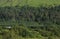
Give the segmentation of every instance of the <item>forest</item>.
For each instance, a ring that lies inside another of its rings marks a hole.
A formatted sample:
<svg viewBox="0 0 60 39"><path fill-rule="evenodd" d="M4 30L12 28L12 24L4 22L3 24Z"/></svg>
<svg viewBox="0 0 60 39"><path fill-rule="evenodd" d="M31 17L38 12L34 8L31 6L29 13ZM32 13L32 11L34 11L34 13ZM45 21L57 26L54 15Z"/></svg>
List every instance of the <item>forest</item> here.
<svg viewBox="0 0 60 39"><path fill-rule="evenodd" d="M0 7L0 39L60 39L60 4L59 6L51 7L53 6L49 7L46 7L42 6L38 7L34 7L27 5L28 6L18 7L19 6L11 7Z"/></svg>

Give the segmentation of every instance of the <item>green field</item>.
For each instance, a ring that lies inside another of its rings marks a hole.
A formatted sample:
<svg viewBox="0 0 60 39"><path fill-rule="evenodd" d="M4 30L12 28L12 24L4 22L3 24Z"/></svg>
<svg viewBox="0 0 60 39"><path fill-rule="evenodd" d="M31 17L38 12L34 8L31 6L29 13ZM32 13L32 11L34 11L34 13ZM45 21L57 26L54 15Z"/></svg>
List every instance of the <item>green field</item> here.
<svg viewBox="0 0 60 39"><path fill-rule="evenodd" d="M53 6L58 5L56 6L60 5L60 0L0 0L0 6L4 6L2 7L7 6L17 6L17 5L19 6L23 6L27 4L27 5L37 7L41 5L44 6Z"/></svg>

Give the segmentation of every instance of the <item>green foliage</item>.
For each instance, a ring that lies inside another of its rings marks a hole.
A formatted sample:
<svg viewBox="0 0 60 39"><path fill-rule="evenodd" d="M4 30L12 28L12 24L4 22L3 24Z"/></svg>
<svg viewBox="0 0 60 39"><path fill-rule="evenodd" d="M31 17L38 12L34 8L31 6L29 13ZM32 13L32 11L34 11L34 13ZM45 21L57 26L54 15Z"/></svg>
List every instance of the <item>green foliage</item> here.
<svg viewBox="0 0 60 39"><path fill-rule="evenodd" d="M42 38L43 37L44 38L44 37L49 39L54 39L52 37L55 37L56 36L56 37L60 37L60 27L59 27L60 26L60 6L50 7L49 8L48 7L41 6L41 7L30 7L30 6L23 6L23 7L18 7L18 6L15 6L15 7L0 7L0 37L1 37L1 39L20 39L20 38ZM11 28L6 28L6 27L11 26ZM51 37L51 36L53 36Z"/></svg>
<svg viewBox="0 0 60 39"><path fill-rule="evenodd" d="M29 26L29 24L33 25L35 23L37 25L42 24L46 24L50 25L51 24L55 24L60 25L60 8L59 10L60 6L58 6L47 8L43 6L41 7L34 7L26 6L28 7L24 6L23 7L19 8L21 7L0 7L0 24L2 24L3 26L3 22L5 26L6 24L11 25L13 25L17 23L17 24L21 24L22 22L23 26L25 24L27 25L27 22ZM40 24L38 24L38 23L39 23ZM24 23L24 22L25 22L25 23Z"/></svg>

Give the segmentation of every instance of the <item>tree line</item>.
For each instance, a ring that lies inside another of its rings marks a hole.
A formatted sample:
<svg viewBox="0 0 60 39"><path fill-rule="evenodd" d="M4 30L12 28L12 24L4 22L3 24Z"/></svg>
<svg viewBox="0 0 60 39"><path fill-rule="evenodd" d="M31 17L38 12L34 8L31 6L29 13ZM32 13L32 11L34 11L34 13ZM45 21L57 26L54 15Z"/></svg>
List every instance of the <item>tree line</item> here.
<svg viewBox="0 0 60 39"><path fill-rule="evenodd" d="M51 8L47 7L49 8L43 6L39 7L35 7L27 6L20 7L14 6L16 7L0 7L0 22L7 21L15 21L13 20L20 22L21 20L24 21L31 21L41 23L49 23L50 24L51 23L58 24L59 26L60 22L60 6L50 7Z"/></svg>

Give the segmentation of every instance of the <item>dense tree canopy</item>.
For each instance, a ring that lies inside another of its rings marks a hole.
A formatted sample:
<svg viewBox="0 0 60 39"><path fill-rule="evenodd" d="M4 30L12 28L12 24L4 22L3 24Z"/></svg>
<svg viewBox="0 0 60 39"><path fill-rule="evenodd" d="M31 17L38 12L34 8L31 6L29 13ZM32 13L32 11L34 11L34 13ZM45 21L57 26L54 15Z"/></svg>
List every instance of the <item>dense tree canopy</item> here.
<svg viewBox="0 0 60 39"><path fill-rule="evenodd" d="M47 7L41 6L41 7L32 7L27 5L28 6L18 7L18 6L15 6L15 7L0 7L0 36L2 39L20 39L20 36L21 38L24 37L24 38L27 38L30 37L30 38L39 37L39 38L42 38L42 37L48 37L48 39L52 39L52 36L57 36L57 37L60 37L60 30L59 29L60 29L60 6L50 7L47 8ZM36 25L33 25L33 24L37 23L38 25L37 26ZM9 24L13 24L13 25L8 25L8 22ZM27 23L28 25L27 27L25 23ZM28 22L32 22L28 24ZM40 26L40 25L43 25L43 26ZM22 21L23 23L21 23ZM30 24L32 24L32 26ZM4 25L5 22L5 25ZM11 27L11 28L8 28ZM33 22L33 24L32 23ZM24 22L23 21L24 21ZM7 23L6 23L7 22ZM15 24L14 24L15 23ZM3 25L3 26L2 26ZM8 26L8 27L7 27ZM7 27L7 28L6 27Z"/></svg>
<svg viewBox="0 0 60 39"><path fill-rule="evenodd" d="M22 20L27 21L33 21L41 23L45 23L43 22L47 23L51 23L58 24L59 26L60 22L60 8L59 10L60 6L52 7L48 8L41 6L43 7L36 7L24 6L20 8L16 6L17 7L0 7L0 21L14 21L14 20L19 22L20 21Z"/></svg>

